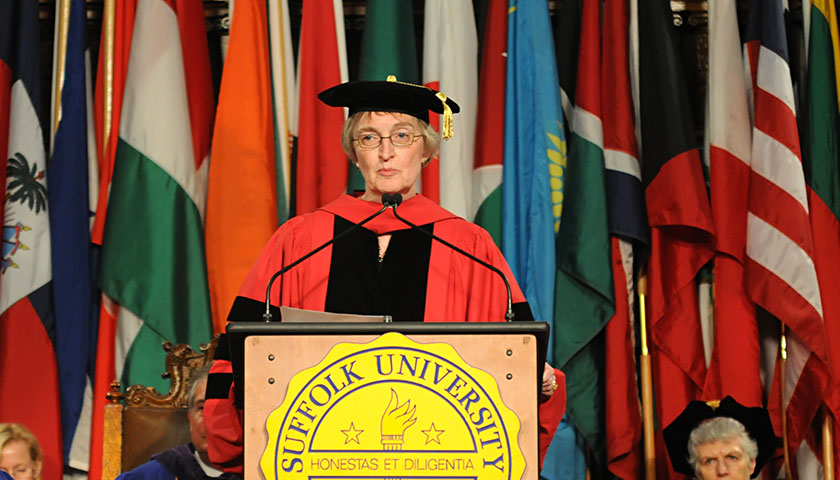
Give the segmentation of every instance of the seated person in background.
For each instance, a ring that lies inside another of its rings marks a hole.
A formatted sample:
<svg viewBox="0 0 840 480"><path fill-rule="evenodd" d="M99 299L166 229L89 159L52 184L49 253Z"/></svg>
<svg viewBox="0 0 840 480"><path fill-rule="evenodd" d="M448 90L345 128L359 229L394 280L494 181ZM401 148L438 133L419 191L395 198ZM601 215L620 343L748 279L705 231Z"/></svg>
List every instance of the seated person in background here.
<svg viewBox="0 0 840 480"><path fill-rule="evenodd" d="M37 439L24 425L15 423L0 423L0 471L6 472L15 480L36 480L40 478L42 468L43 456Z"/></svg>
<svg viewBox="0 0 840 480"><path fill-rule="evenodd" d="M687 407L663 432L671 463L675 471L703 480L723 477L741 480L757 477L765 463L770 459L776 448L776 438L768 412L762 407L745 407L728 396L719 402L692 401Z"/></svg>
<svg viewBox="0 0 840 480"><path fill-rule="evenodd" d="M206 433L203 416L207 378L211 366L207 365L192 374L188 398L188 416L190 427L191 443L175 447L155 455L146 463L117 477L120 480L178 480L234 479L234 475L224 473L213 465L208 458Z"/></svg>
<svg viewBox="0 0 840 480"><path fill-rule="evenodd" d="M228 317L229 321L261 320L268 282L274 273L309 253L332 238L348 233L277 279L271 288L271 304L317 311L369 315L390 315L394 321L457 322L505 322L507 297L505 285L496 273L424 234L431 233L498 268L510 282L512 307L516 321L533 321L531 310L501 252L484 229L438 206L415 190L421 172L439 153L441 137L429 124L429 111L441 114L441 130L445 139L451 136L452 113L459 113L459 106L445 95L427 87L400 82L391 75L386 81L359 81L340 84L318 94L319 100L333 107L349 107L349 113L340 138L344 150L365 180L365 192L358 198L345 194L323 207L288 220L274 234L245 279ZM207 411L210 456L227 470L241 472L243 435L240 406L234 402L235 383L226 338L221 336L209 381ZM562 373L545 363L542 380L544 400L540 408L540 453L542 458L565 410L565 388L554 394L565 381ZM397 218L392 209L374 217L383 207L383 198L400 194L399 215L420 228L411 228ZM363 228L353 228L367 218Z"/></svg>

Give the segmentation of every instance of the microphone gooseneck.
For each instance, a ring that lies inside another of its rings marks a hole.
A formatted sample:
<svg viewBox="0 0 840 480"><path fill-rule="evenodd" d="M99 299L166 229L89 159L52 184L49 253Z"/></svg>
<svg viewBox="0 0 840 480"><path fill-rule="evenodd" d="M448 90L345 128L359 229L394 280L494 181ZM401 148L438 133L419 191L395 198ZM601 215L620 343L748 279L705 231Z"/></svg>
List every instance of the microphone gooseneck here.
<svg viewBox="0 0 840 480"><path fill-rule="evenodd" d="M366 218L360 222L355 224L351 227L337 235L315 249L273 274L268 283L266 288L265 305L265 310L263 314L263 319L266 323L272 321L272 315L270 309L270 291L275 280L280 276L344 236L367 223L387 210L390 205L384 204L386 195L383 195L383 207L375 213ZM402 199L397 193L398 198L394 206L398 205Z"/></svg>
<svg viewBox="0 0 840 480"><path fill-rule="evenodd" d="M512 296L510 283L502 271L496 267L465 251L445 240L421 228L409 221L401 217L397 212L397 207L402 201L402 196L398 193L391 194L383 194L382 201L386 208L392 208L395 217L403 223L418 231L422 232L433 239L443 244L457 252L484 266L499 275L505 284L507 295L507 310L505 314L505 319L509 322L513 321L515 317L512 306Z"/></svg>

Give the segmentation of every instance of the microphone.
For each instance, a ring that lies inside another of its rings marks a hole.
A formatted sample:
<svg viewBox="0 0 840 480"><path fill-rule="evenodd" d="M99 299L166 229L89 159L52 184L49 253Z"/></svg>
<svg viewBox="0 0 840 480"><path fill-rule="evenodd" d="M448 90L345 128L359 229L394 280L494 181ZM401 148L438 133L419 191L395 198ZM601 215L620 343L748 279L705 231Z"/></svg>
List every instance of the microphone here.
<svg viewBox="0 0 840 480"><path fill-rule="evenodd" d="M507 293L507 310L505 314L506 321L510 322L514 320L515 316L512 307L512 297L510 284L504 273L496 267L471 254L443 239L421 228L409 221L401 217L397 212L397 207L402 201L402 197L400 193L387 193L382 195L382 201L386 209L391 207L396 218L413 229L422 232L428 236L489 269L499 275L503 281L505 285Z"/></svg>
<svg viewBox="0 0 840 480"><path fill-rule="evenodd" d="M350 228L335 236L328 241L283 268L272 275L267 285L265 300L265 311L262 316L265 322L271 322L273 316L270 310L270 292L273 284L276 279L307 259L333 243L347 234L362 226L387 210L392 205L386 202L386 195L382 196L383 207L380 210L359 222L355 224ZM393 198L389 200L393 203ZM401 195L398 200L401 201Z"/></svg>

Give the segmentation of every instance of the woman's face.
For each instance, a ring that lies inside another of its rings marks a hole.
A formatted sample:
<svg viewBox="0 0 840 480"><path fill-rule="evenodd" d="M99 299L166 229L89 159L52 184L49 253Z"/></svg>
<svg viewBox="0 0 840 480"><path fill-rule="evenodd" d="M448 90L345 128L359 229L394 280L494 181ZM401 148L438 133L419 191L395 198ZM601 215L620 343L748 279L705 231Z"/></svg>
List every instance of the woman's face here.
<svg viewBox="0 0 840 480"><path fill-rule="evenodd" d="M30 480L39 478L41 471L41 462L31 458L29 445L20 440L13 440L5 443L0 451L0 468L8 473L16 480Z"/></svg>
<svg viewBox="0 0 840 480"><path fill-rule="evenodd" d="M379 202L383 193L400 193L405 200L415 195L415 185L422 169L423 163L428 157L423 136L416 137L411 145L396 148L388 137L409 135L414 136L420 135L421 131L416 118L407 114L388 112L372 112L361 117L354 133L353 138L359 139L367 135L379 136L381 140L380 146L369 149L361 148L359 141L354 141L353 146L357 160L357 164L365 181L365 192L361 199Z"/></svg>

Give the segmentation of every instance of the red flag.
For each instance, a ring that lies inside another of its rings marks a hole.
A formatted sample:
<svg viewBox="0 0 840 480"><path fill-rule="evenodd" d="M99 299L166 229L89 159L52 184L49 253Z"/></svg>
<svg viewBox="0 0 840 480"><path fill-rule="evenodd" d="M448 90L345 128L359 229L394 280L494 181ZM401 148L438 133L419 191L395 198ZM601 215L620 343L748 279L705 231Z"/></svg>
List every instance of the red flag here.
<svg viewBox="0 0 840 480"><path fill-rule="evenodd" d="M191 130L193 140L195 163L197 168L203 167L206 173L206 165L210 151L215 112L213 94L213 89L203 8L200 3L189 0L176 0L175 5L178 21L184 62Z"/></svg>
<svg viewBox="0 0 840 480"><path fill-rule="evenodd" d="M651 227L651 256L648 266L648 317L657 417L660 428L670 423L690 401L700 397L706 374L703 346L701 341L697 294L695 278L701 267L713 258L712 239L714 229L699 154L694 141L694 130L669 4L653 0L641 0L639 4L640 94L643 178L649 223ZM664 453L659 464L665 468Z"/></svg>
<svg viewBox="0 0 840 480"><path fill-rule="evenodd" d="M91 242L101 245L116 151L123 94L136 8L135 2L120 2L115 6L113 31L113 62L110 69L105 68L107 49L110 42L101 41L97 71L109 73L97 75L94 97L94 119L99 177L98 198L91 236ZM97 354L93 392L89 465L88 476L92 479L99 479L102 475L104 428L104 408L111 381L116 380L115 357L116 328L119 305L103 294L101 298L96 350ZM103 22L102 39L108 38L107 24Z"/></svg>
<svg viewBox="0 0 840 480"><path fill-rule="evenodd" d="M754 304L747 298L743 285L743 266L746 237L747 189L742 187L748 183L750 168L751 129L746 84L744 77L734 0L723 0L710 5L709 14L709 72L707 106L707 131L710 172L711 204L717 233L714 278L714 306L715 310L714 347L704 392L705 399L719 399L728 394L747 406L763 406L760 372L760 349Z"/></svg>
<svg viewBox="0 0 840 480"><path fill-rule="evenodd" d="M347 80L346 52L344 42L343 8L340 0L309 0L303 5L298 68L299 102L298 144L296 178L296 213L300 214L309 212L331 201L346 190L349 162L341 147L340 136L345 116L342 109L327 106L316 97L319 92Z"/></svg>
<svg viewBox="0 0 840 480"><path fill-rule="evenodd" d="M115 6L112 42L104 41L109 34L107 23L103 23L97 72L104 72L97 76L94 97L94 121L97 143L99 182L97 207L91 234L93 243L101 245L114 162L117 144L125 79L128 64L136 7L136 2L120 2ZM113 62L109 70L105 64L108 54L107 47L113 44Z"/></svg>
<svg viewBox="0 0 840 480"><path fill-rule="evenodd" d="M627 0L607 0L604 4L604 28L601 60L604 152L611 238L612 260L616 312L605 328L605 396L607 465L610 472L623 479L635 479L641 476L641 445L642 429L641 409L637 387L633 317L634 294L633 247L629 240L646 241L646 227L642 210L641 182L633 118L633 107L630 88L628 48L629 22L629 6Z"/></svg>
<svg viewBox="0 0 840 480"><path fill-rule="evenodd" d="M611 240L613 275L616 306L616 313L606 326L605 335L605 395L607 462L609 471L620 478L629 480L641 477L642 459L642 425L641 408L637 386L635 352L635 338L632 319L633 279L633 266L632 245L614 236Z"/></svg>

